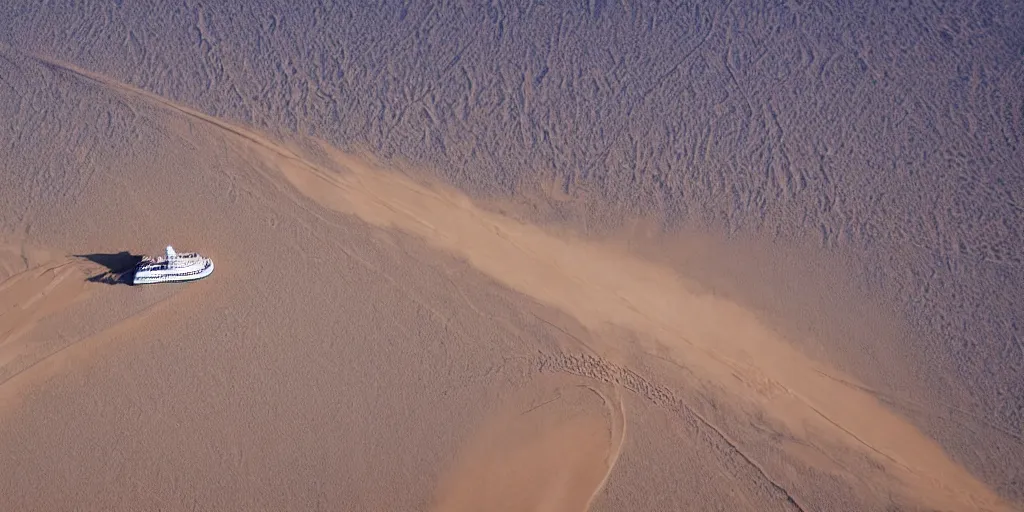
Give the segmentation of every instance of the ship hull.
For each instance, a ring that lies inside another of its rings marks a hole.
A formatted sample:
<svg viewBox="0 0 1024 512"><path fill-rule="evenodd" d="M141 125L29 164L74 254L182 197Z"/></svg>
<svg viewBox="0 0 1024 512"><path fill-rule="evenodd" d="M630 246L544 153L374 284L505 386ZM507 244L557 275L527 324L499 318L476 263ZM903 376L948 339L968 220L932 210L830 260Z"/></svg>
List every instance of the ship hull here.
<svg viewBox="0 0 1024 512"><path fill-rule="evenodd" d="M150 271L140 270L135 272L133 279L133 284L137 285L142 284L151 284L173 282L195 281L209 276L214 271L214 265L211 259L205 259L202 265L195 268L179 268Z"/></svg>

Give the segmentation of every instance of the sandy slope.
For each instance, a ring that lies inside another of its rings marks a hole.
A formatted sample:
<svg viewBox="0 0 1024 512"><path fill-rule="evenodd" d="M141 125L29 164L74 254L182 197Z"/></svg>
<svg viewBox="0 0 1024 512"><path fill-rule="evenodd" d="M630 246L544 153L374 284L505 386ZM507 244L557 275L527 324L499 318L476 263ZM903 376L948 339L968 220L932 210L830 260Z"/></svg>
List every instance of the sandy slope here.
<svg viewBox="0 0 1024 512"><path fill-rule="evenodd" d="M0 212L4 237L1 322L0 454L0 509L110 509L585 510L725 509L730 510L885 510L890 507L948 510L1013 510L1012 506L951 459L943 448L844 372L809 357L750 311L727 299L703 292L690 278L614 245L554 232L485 209L454 190L378 166L366 155L345 154L310 139L285 144L67 64L6 50L11 81L42 89L59 104L60 117L10 139L16 150L5 155ZM168 242L213 256L219 267L209 280L184 286L135 287L84 279L106 270L77 255L156 252Z"/></svg>

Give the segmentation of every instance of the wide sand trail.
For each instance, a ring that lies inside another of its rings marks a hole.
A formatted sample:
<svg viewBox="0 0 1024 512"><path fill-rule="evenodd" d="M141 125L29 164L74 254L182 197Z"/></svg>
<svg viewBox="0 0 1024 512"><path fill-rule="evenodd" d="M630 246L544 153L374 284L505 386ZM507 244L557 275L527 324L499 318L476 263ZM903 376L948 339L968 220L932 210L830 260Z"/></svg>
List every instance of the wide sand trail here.
<svg viewBox="0 0 1024 512"><path fill-rule="evenodd" d="M666 479L664 494L675 507L812 510L831 508L847 493L868 509L917 506L939 510L1012 510L1011 506L951 459L942 447L859 386L856 379L808 357L746 308L703 292L687 277L610 244L553 231L504 216L451 189L384 167L368 155L348 154L308 138L289 145L61 62L35 57L25 66L68 82L69 96L94 95L124 103L149 131L132 143L139 148L100 162L124 172L99 173L61 219L94 218L98 227L53 221L37 206L16 236L35 240L49 252L29 261L20 241L4 253L0 286L0 445L13 464L0 472L0 503L16 508L139 508L298 509L561 510L616 509L631 497L616 484L639 489ZM184 286L132 287L84 281L103 270L72 257L82 251L135 249L131 234L159 249L170 235L216 259L219 268L210 280ZM122 179L134 184L130 199L113 189ZM673 450L687 450L687 460L672 460ZM160 215L140 215L158 203Z"/></svg>
<svg viewBox="0 0 1024 512"><path fill-rule="evenodd" d="M853 384L856 380L807 359L757 320L752 314L729 302L689 292L684 278L599 244L556 236L475 207L467 198L451 191L425 187L359 159L332 152L339 171L332 173L287 159L279 160L283 172L298 189L325 205L383 227L394 227L421 237L432 245L463 257L475 267L512 288L567 313L597 332L611 325L646 334L661 343L651 351L666 350L676 362L725 387L738 400L755 402L796 433L815 443L842 442L864 451L885 468L879 475L865 476L880 485L895 474L926 506L943 507L958 503L966 509L1001 507L999 499L944 454L942 448Z"/></svg>

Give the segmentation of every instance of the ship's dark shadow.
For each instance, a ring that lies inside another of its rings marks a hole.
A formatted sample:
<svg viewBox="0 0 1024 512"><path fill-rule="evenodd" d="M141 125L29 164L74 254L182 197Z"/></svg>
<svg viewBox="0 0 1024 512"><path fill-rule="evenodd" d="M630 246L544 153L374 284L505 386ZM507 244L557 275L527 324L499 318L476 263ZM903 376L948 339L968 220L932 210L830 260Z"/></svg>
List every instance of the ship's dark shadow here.
<svg viewBox="0 0 1024 512"><path fill-rule="evenodd" d="M118 253L98 253L79 255L74 256L105 267L106 271L100 274L87 278L87 281L113 285L131 285L136 266L143 260L143 256L130 253L125 250Z"/></svg>

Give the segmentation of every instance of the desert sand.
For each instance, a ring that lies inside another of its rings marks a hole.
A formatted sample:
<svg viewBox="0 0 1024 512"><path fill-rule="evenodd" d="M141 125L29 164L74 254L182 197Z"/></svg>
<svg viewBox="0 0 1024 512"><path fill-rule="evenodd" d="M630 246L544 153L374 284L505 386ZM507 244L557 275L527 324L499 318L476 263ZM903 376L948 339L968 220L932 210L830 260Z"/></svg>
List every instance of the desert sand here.
<svg viewBox="0 0 1024 512"><path fill-rule="evenodd" d="M1024 130L1024 8L1012 5L728 5L446 5L322 6L261 1L246 7L85 3L72 6L18 5L0 26L0 108L4 148L0 161L0 510L421 510L425 511L780 510L1024 510L1024 389L1020 299L1024 283L1021 134ZM131 286L131 267L169 244L214 258L214 275L193 283Z"/></svg>

